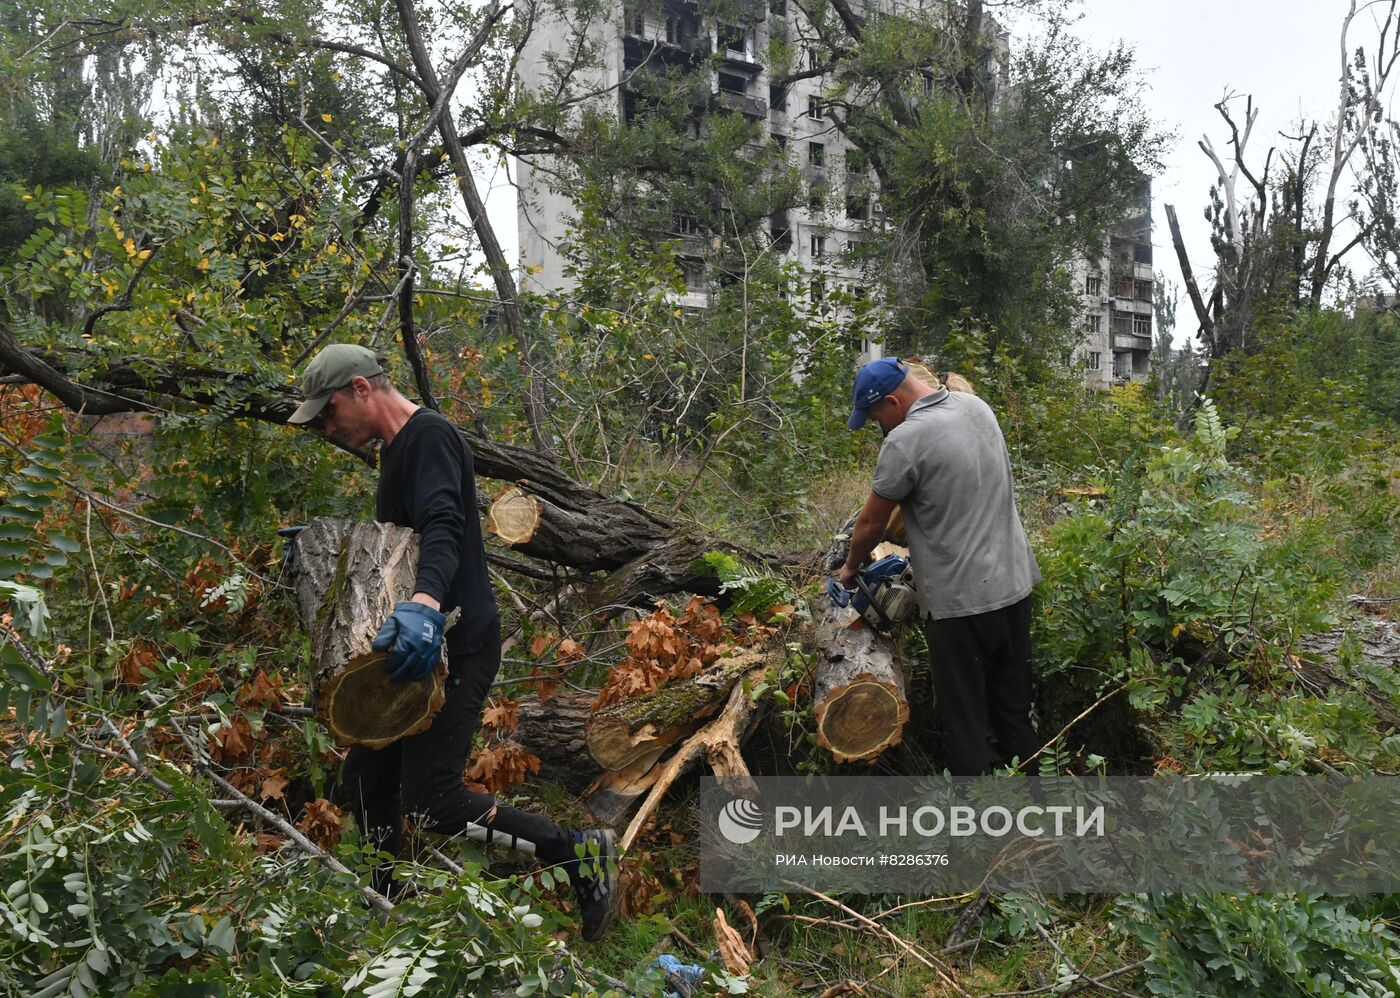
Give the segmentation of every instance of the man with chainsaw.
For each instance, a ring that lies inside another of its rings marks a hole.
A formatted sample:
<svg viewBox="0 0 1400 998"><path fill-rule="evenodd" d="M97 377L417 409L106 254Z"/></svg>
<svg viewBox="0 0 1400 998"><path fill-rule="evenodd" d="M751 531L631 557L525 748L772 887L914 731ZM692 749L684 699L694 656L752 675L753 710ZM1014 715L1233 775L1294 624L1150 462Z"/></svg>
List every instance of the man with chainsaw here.
<svg viewBox="0 0 1400 998"><path fill-rule="evenodd" d="M935 700L934 720L943 736L944 767L954 775L979 775L1014 760L1025 761L1041 747L1029 716L1031 701L1030 641L1031 589L1041 577L1016 509L1009 453L993 411L978 397L920 381L896 358L883 358L864 365L856 375L849 427L856 430L872 419L885 433L868 498L856 521L847 558L835 579L844 590L861 589L879 598L860 577L867 559L883 538L893 511L902 509L917 600L928 643Z"/></svg>
<svg viewBox="0 0 1400 998"><path fill-rule="evenodd" d="M601 937L612 917L616 869L611 830L576 832L541 816L496 803L492 797L466 789L462 777L485 698L500 665L499 615L488 575L476 502L473 455L460 434L442 415L413 403L394 388L375 353L361 346L335 343L322 349L303 371L300 386L305 400L288 422L317 425L326 435L356 450L381 442L376 519L411 528L421 537L415 592L396 606L373 640L372 649L388 653L383 666L394 682L425 682L439 663L444 638L449 652L444 704L426 731L400 739L379 750L353 744L344 760L338 797L353 812L364 834L390 853L398 853L403 815L413 815L427 830L457 835L475 824L504 844L530 843L539 860L567 869L579 899L585 939ZM397 892L388 868L375 871L375 888L384 894ZM445 610L461 609L460 619L448 630Z"/></svg>

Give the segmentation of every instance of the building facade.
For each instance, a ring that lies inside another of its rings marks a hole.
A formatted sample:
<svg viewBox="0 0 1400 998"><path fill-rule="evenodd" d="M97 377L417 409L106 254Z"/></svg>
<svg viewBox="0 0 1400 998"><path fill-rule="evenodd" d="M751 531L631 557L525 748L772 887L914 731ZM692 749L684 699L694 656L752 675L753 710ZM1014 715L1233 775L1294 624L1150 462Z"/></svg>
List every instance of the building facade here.
<svg viewBox="0 0 1400 998"><path fill-rule="evenodd" d="M806 310L817 310L839 284L859 296L868 285L857 262L859 244L881 224L878 182L860 150L842 136L825 107L822 75L803 75L819 67L819 52L806 44L815 34L791 0L743 0L722 19L710 16L696 0L654 0L648 8L618 5L611 15L585 27L548 20L537 25L521 54L520 72L528 89L548 89L550 69L585 43L595 51L597 65L579 81L600 94L594 105L626 122L646 112L646 74L690 73L708 81L707 93L696 92L692 111L697 119L717 108L740 114L759 126L757 144L776 143L801 175L804 199L767 219L771 248L782 263L797 263L807 276L805 287L794 289L794 304ZM1151 347L1151 260L1150 211L1105 243L1102 257L1081 262L1076 275L1085 300L1084 342L1071 361L1082 366L1091 385L1145 376ZM566 294L573 286L561 248L576 208L554 179L560 173L547 161L521 160L517 172L521 289L539 293ZM713 276L708 261L713 239L693 217L677 214L658 236L674 243L687 288L677 304L692 309L709 305ZM991 22L990 80L1004 84L1009 63L1009 34ZM932 67L921 81L930 97L944 84ZM900 0L882 0L883 16L897 16L907 5ZM789 53L782 74L768 62L769 53ZM882 356L879 342L863 344L864 358Z"/></svg>
<svg viewBox="0 0 1400 998"><path fill-rule="evenodd" d="M1100 254L1079 260L1074 273L1083 306L1083 337L1070 362L1083 369L1086 385L1104 388L1133 381L1145 381L1150 373L1150 360L1154 337L1153 274L1150 185L1145 179L1136 214L1103 240Z"/></svg>

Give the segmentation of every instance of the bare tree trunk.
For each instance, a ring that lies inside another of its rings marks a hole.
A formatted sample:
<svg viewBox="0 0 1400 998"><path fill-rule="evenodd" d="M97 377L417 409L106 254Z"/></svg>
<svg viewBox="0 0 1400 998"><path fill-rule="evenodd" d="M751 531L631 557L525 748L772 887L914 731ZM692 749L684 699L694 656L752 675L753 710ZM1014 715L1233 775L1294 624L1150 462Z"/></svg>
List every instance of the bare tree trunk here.
<svg viewBox="0 0 1400 998"><path fill-rule="evenodd" d="M550 408L540 369L538 346L520 314L516 287L511 266L505 257L481 199L450 108L442 114L438 129L453 166L458 188L488 264L507 328L520 346L520 359L524 384L524 411L536 449L553 457L557 449L549 424ZM441 85L422 35L412 0L395 0L410 53L429 107L436 105L441 94ZM488 19L499 16L502 9L496 3L487 14Z"/></svg>
<svg viewBox="0 0 1400 998"><path fill-rule="evenodd" d="M1200 292L1184 243L1174 206L1169 204L1164 206L1174 247L1183 276L1183 280L1199 324L1201 334L1205 337L1212 360L1219 356L1215 323Z"/></svg>

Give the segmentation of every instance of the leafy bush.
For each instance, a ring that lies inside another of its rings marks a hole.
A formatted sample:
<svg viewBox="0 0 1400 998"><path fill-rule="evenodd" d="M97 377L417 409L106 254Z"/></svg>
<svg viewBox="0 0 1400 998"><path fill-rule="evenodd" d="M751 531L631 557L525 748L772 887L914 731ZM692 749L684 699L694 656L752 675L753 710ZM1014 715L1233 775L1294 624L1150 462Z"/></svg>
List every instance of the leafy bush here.
<svg viewBox="0 0 1400 998"><path fill-rule="evenodd" d="M1117 908L1118 928L1137 939L1146 950L1147 987L1152 994L1242 996L1302 993L1321 996L1380 996L1394 994L1400 987L1400 966L1393 957L1400 940L1385 922L1352 914L1341 902L1316 897L1161 895L1138 894L1121 898Z"/></svg>

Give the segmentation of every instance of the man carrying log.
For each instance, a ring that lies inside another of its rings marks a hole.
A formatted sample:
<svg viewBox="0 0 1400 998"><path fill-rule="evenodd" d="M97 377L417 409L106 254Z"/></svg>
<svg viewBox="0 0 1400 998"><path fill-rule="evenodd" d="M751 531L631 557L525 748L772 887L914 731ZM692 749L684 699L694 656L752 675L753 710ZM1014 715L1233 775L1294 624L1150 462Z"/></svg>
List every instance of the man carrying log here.
<svg viewBox="0 0 1400 998"><path fill-rule="evenodd" d="M994 413L980 398L922 382L894 357L866 363L855 378L851 430L873 419L885 434L867 501L856 520L846 561L836 579L849 590L859 569L882 539L895 507L901 507L930 656L935 699L934 720L943 734L945 768L955 775L981 775L1002 762L1026 761L1041 745L1029 718L1031 699L1030 643L1031 589L1041 577L1015 507L1009 454ZM988 742L994 735L1001 760Z"/></svg>
<svg viewBox="0 0 1400 998"><path fill-rule="evenodd" d="M612 919L616 868L612 830L574 831L544 817L496 803L492 797L466 789L462 778L483 705L500 663L499 615L488 577L476 502L473 456L458 431L438 413L416 405L395 389L372 350L349 344L333 344L318 352L300 377L304 401L288 421L294 424L318 423L327 435L357 450L378 439L382 444L375 519L410 528L420 536L419 561L412 598L397 605L374 638L372 648L389 653L384 665L393 681L417 681L429 676L440 660L447 609L461 608L460 620L445 634L449 661L444 704L427 729L375 750L355 743L345 757L339 789L340 802L353 812L365 833L394 855L400 850L402 815L413 815L426 829L445 834L461 833L471 824L485 827L503 840L520 839L533 843L539 860L568 870L579 900L585 938L598 939ZM389 869L376 871L375 888L386 894L397 890Z"/></svg>

